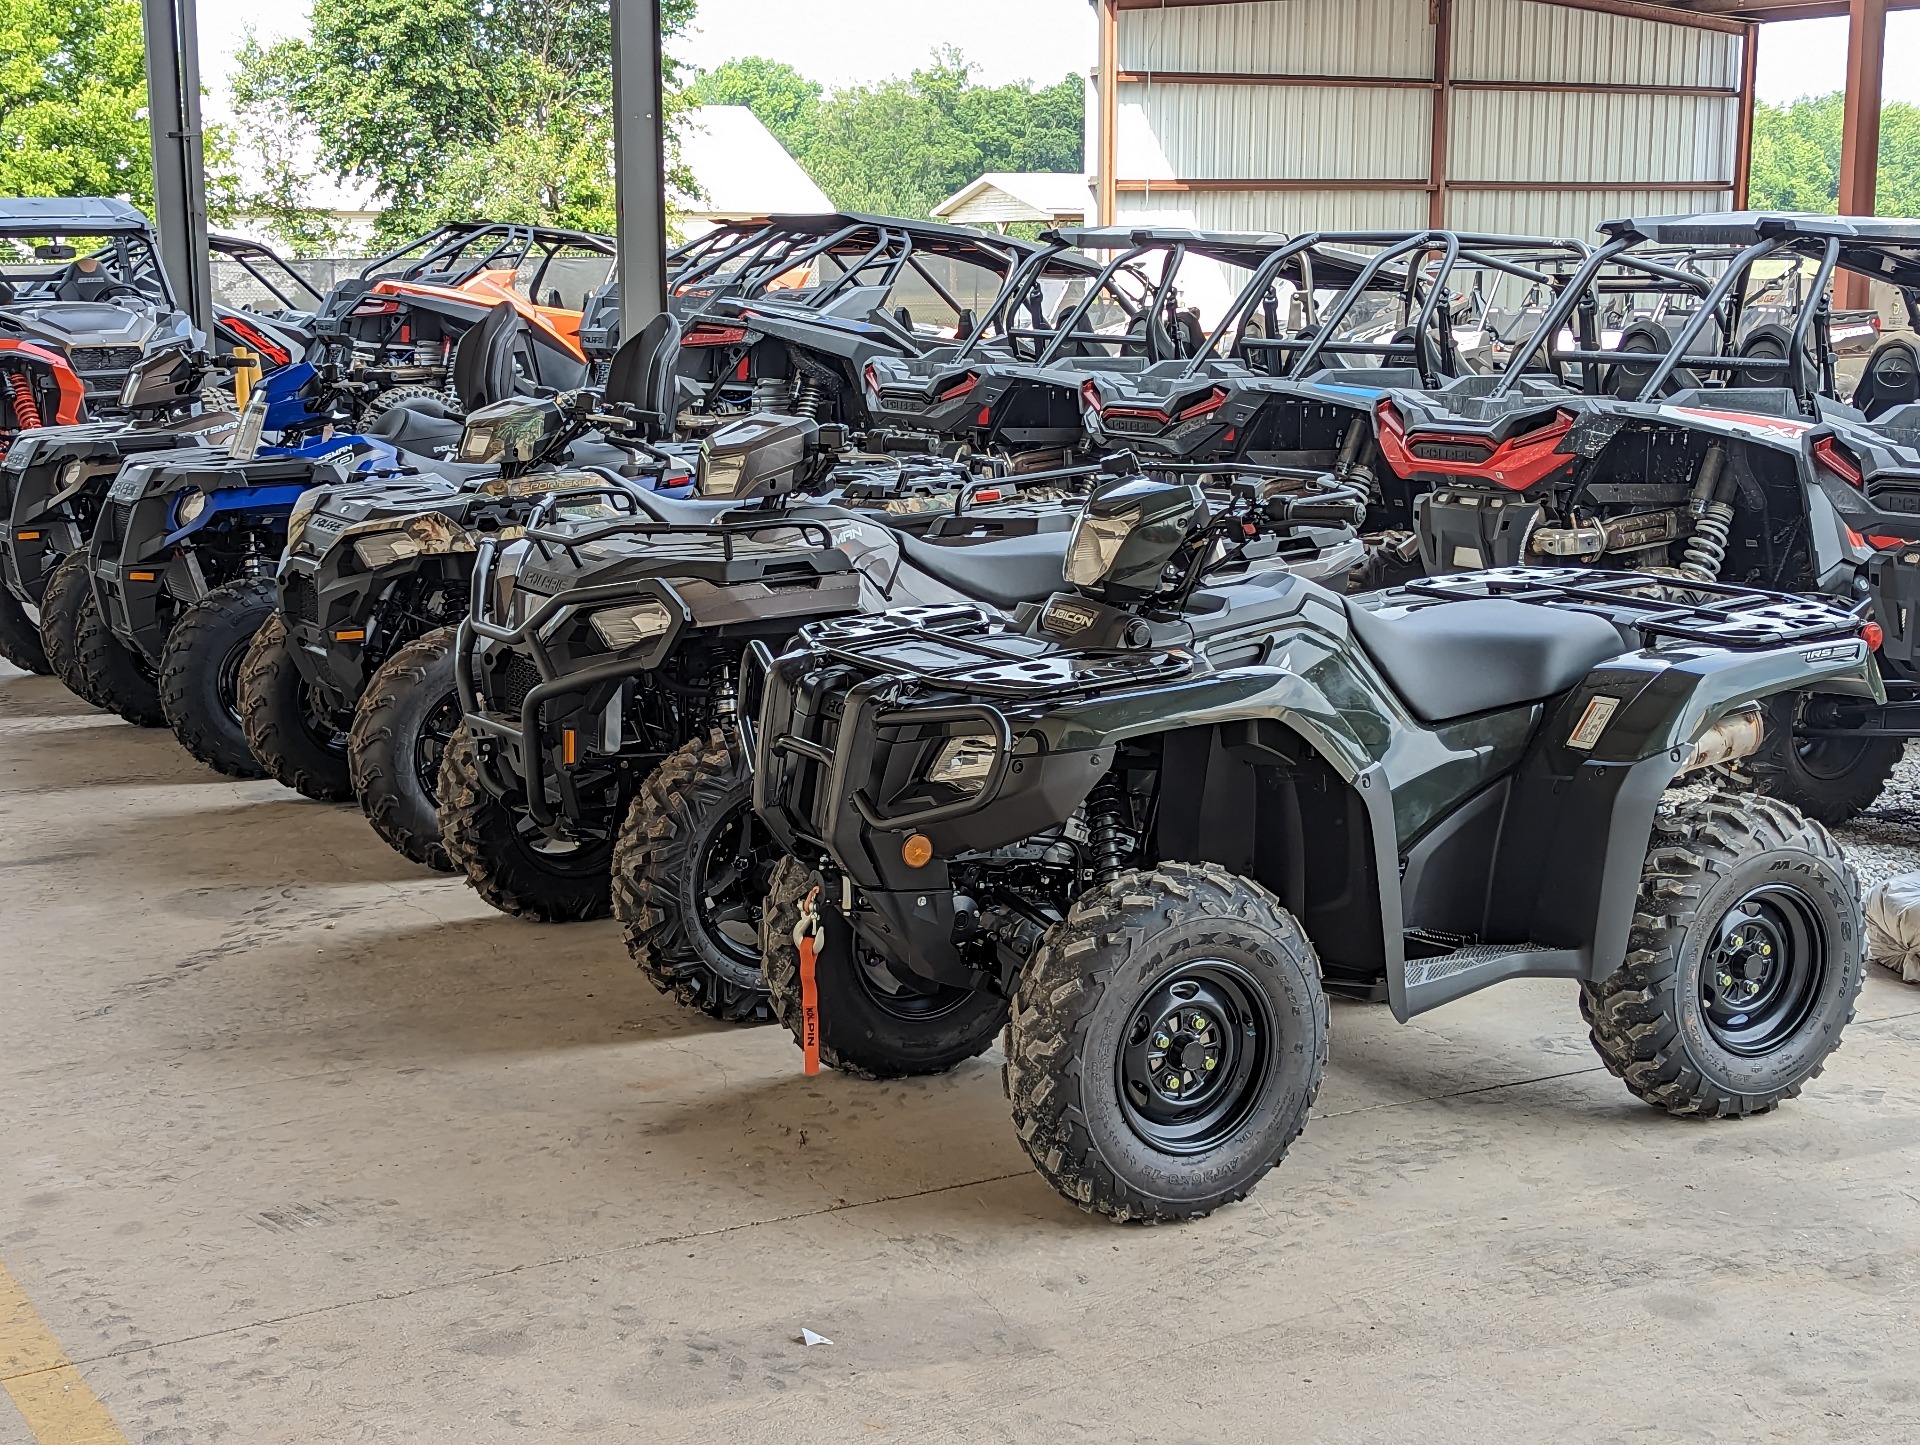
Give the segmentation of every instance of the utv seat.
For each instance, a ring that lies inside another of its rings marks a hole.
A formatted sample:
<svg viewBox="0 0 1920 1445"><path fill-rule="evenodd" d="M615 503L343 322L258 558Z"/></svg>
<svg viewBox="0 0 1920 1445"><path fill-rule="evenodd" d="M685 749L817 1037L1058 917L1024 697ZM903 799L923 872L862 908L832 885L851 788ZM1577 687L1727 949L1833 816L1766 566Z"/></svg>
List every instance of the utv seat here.
<svg viewBox="0 0 1920 1445"><path fill-rule="evenodd" d="M1435 723L1546 699L1572 688L1593 666L1628 649L1617 628L1598 616L1500 599L1476 599L1422 608L1398 614L1376 612L1348 602L1348 612L1354 635L1387 682L1422 722Z"/></svg>
<svg viewBox="0 0 1920 1445"><path fill-rule="evenodd" d="M1852 402L1871 422L1899 405L1920 401L1920 349L1905 338L1891 338L1881 342L1870 355L1863 374L1853 394Z"/></svg>
<svg viewBox="0 0 1920 1445"><path fill-rule="evenodd" d="M942 583L999 607L1011 608L1025 601L1040 601L1065 588L1063 567L1069 532L1059 531L1018 536L972 545L941 545L928 543L903 532L896 534L906 560Z"/></svg>

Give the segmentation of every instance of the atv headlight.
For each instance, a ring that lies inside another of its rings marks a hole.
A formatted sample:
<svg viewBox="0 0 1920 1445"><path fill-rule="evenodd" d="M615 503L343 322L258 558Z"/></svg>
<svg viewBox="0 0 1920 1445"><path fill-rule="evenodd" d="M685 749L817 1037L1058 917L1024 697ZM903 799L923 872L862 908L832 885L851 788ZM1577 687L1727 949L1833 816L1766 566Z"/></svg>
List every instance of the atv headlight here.
<svg viewBox="0 0 1920 1445"><path fill-rule="evenodd" d="M60 469L57 476L57 488L63 491L72 487L80 481L85 471L85 463L78 459L67 461Z"/></svg>
<svg viewBox="0 0 1920 1445"><path fill-rule="evenodd" d="M949 785L966 794L978 793L985 785L993 769L998 752L998 741L990 734L956 736L942 743L925 775L925 781Z"/></svg>
<svg viewBox="0 0 1920 1445"><path fill-rule="evenodd" d="M419 555L421 548L417 540L404 528L363 536L354 543L354 552L360 563L368 569L375 569Z"/></svg>
<svg viewBox="0 0 1920 1445"><path fill-rule="evenodd" d="M197 489L182 497L176 505L175 513L176 525L183 526L193 524L206 510L209 500L205 492Z"/></svg>
<svg viewBox="0 0 1920 1445"><path fill-rule="evenodd" d="M1075 523L1064 563L1064 574L1067 581L1078 587L1096 587L1105 580L1128 537L1141 518L1141 511L1135 509L1113 516L1100 518L1084 511Z"/></svg>
<svg viewBox="0 0 1920 1445"><path fill-rule="evenodd" d="M609 647L621 651L662 635L671 627L672 618L666 607L658 601L649 601L636 605L610 608L594 613L590 619L592 627Z"/></svg>

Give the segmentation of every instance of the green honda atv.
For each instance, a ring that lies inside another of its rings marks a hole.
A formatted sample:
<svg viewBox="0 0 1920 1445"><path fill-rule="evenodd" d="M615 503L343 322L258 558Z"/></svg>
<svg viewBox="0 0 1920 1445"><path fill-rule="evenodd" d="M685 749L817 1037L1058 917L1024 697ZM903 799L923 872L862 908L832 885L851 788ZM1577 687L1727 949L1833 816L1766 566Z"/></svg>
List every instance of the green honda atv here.
<svg viewBox="0 0 1920 1445"><path fill-rule="evenodd" d="M1328 994L1383 1000L1402 1021L1506 978L1573 980L1600 1056L1636 1095L1676 1115L1745 1115L1769 1110L1819 1072L1850 1018L1865 964L1856 877L1823 827L1770 798L1668 793L1761 746L1767 696L1797 690L1880 695L1858 616L1824 601L1632 574L1533 568L1463 574L1348 598L1270 565L1294 500L1244 487L1223 507L1185 483L1144 476L1101 486L1076 525L1064 572L1074 588L1006 617L960 605L812 622L789 652L748 671L746 703L759 687L754 806L784 849L762 916L763 963L775 1013L829 1065L872 1078L941 1071L985 1050L1006 1027L1006 1084L1019 1137L1038 1170L1076 1205L1121 1219L1193 1218L1247 1194L1304 1127L1327 1060Z"/></svg>

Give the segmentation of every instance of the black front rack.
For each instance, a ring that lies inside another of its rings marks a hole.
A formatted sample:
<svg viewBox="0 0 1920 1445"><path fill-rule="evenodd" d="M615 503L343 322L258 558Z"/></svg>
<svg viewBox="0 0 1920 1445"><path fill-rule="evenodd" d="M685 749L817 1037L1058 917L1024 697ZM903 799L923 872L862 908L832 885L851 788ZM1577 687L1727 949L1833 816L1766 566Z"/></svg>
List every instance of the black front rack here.
<svg viewBox="0 0 1920 1445"><path fill-rule="evenodd" d="M1746 651L1855 637L1860 633L1861 614L1828 601L1730 584L1646 573L1564 567L1542 568L1516 567L1446 575L1405 584L1403 592L1450 602L1470 598L1498 598L1600 613L1616 623L1635 627L1650 646L1659 638Z"/></svg>
<svg viewBox="0 0 1920 1445"><path fill-rule="evenodd" d="M1184 649L1148 651L1064 650L1045 641L1006 631L1004 618L970 603L900 608L881 614L843 618L804 626L798 642L824 657L930 689L1013 699L1031 699L1133 686L1148 686L1178 680L1193 671L1194 656Z"/></svg>

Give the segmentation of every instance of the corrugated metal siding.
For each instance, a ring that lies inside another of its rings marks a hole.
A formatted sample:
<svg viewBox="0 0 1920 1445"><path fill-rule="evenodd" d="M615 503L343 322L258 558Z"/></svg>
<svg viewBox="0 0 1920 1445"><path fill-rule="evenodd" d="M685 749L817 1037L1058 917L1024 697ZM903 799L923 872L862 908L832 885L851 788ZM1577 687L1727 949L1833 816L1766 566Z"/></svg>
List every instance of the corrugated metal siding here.
<svg viewBox="0 0 1920 1445"><path fill-rule="evenodd" d="M1158 10L1124 10L1119 17L1119 68L1125 72L1146 70L1317 75L1322 74L1426 77L1431 75L1432 32L1425 0L1261 0L1257 3L1185 6Z"/></svg>
<svg viewBox="0 0 1920 1445"><path fill-rule="evenodd" d="M1734 160L1739 106L1735 99L1625 93L1482 91L1455 91L1449 131L1449 176L1452 180L1701 182L1730 180Z"/></svg>
<svg viewBox="0 0 1920 1445"><path fill-rule="evenodd" d="M1454 79L1477 80L1737 87L1740 79L1740 38L1734 35L1525 0L1455 0L1452 67Z"/></svg>
<svg viewBox="0 0 1920 1445"><path fill-rule="evenodd" d="M1153 178L1424 179L1428 165L1432 93L1425 90L1128 84L1121 87L1118 174L1129 179Z"/></svg>
<svg viewBox="0 0 1920 1445"><path fill-rule="evenodd" d="M1149 224L1226 231L1274 231L1296 236L1313 230L1350 231L1413 229L1425 225L1427 202L1425 191L1343 191L1123 193L1118 199L1121 220L1145 219Z"/></svg>
<svg viewBox="0 0 1920 1445"><path fill-rule="evenodd" d="M1682 214L1725 209L1732 203L1730 191L1649 189L1629 191L1453 192L1448 197L1447 216L1449 226L1466 231L1566 237L1597 245L1595 229L1602 221L1619 217Z"/></svg>

